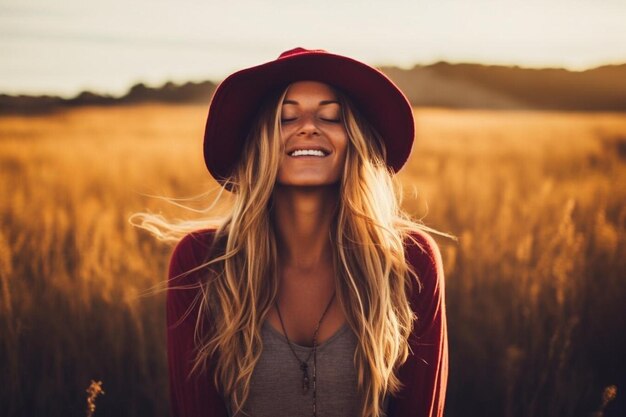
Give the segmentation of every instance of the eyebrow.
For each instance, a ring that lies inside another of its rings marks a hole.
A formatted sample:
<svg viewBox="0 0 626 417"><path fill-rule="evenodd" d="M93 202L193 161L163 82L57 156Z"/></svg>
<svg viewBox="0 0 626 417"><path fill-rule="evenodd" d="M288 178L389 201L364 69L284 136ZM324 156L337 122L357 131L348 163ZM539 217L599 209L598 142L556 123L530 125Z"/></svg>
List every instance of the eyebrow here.
<svg viewBox="0 0 626 417"><path fill-rule="evenodd" d="M336 100L323 100L319 102L319 106L320 105L337 104L340 105L340 102ZM298 105L299 103L300 102L293 100L287 99L283 101L282 105L289 104Z"/></svg>

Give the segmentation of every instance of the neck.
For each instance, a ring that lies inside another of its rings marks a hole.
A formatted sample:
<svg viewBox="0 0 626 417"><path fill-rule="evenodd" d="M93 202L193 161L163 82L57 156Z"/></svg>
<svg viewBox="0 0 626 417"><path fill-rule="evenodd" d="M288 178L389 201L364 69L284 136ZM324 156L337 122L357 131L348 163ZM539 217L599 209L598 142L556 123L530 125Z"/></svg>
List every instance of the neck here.
<svg viewBox="0 0 626 417"><path fill-rule="evenodd" d="M337 186L315 187L298 187L277 185L274 191L274 199L273 220L275 225L277 244L280 256L280 263L283 267L305 271L315 269L316 267L332 265L332 249L330 239L330 229L338 199Z"/></svg>

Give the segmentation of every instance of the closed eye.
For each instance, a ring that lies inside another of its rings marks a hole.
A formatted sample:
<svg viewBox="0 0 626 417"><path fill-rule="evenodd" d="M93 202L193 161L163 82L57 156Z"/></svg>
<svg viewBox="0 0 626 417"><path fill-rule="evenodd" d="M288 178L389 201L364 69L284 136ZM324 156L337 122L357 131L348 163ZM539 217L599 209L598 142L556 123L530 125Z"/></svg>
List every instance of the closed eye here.
<svg viewBox="0 0 626 417"><path fill-rule="evenodd" d="M334 119L322 118L320 119L326 122L335 123L340 123L341 121L341 119L340 118Z"/></svg>

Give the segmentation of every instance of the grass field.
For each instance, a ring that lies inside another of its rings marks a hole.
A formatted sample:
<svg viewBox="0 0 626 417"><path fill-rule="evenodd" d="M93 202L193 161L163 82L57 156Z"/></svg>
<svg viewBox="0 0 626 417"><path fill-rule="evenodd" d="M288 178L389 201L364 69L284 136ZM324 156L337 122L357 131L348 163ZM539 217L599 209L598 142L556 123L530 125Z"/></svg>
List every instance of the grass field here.
<svg viewBox="0 0 626 417"><path fill-rule="evenodd" d="M451 360L447 416L581 416L602 415L603 393L609 400L617 387L617 399L608 403L605 416L626 397L626 128L626 114L416 109L417 141L409 164L399 175L406 189L404 206L431 227L459 236L459 243L439 238L446 271ZM171 248L127 223L131 213L148 210L177 219L193 215L150 196L188 197L215 187L204 167L200 150L206 107L149 105L136 107L82 108L46 116L0 118L0 414L8 416L85 416L90 380L102 381L103 394L97 398L95 416L167 416L168 406L164 329L164 294L142 297L141 292L164 279Z"/></svg>

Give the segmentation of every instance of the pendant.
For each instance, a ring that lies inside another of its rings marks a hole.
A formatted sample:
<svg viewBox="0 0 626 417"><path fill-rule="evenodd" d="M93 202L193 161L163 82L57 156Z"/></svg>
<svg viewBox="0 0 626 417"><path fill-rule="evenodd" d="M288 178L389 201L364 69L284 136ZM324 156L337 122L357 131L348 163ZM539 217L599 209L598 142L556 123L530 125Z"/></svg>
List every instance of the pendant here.
<svg viewBox="0 0 626 417"><path fill-rule="evenodd" d="M308 365L307 363L302 362L300 367L303 373L303 379L302 386L303 394L305 394L308 392L309 386Z"/></svg>

